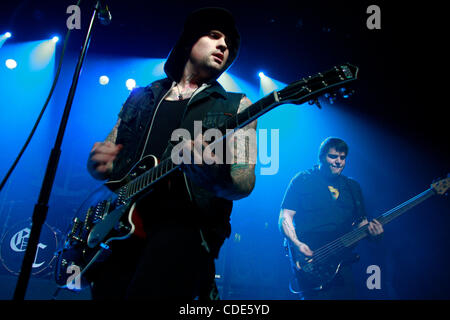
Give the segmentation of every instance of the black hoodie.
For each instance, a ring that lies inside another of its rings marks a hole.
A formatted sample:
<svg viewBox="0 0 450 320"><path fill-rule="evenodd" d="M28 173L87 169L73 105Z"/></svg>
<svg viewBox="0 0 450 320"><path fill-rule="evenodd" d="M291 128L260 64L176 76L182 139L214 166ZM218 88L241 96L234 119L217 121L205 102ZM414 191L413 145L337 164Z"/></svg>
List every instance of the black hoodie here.
<svg viewBox="0 0 450 320"><path fill-rule="evenodd" d="M212 30L218 30L225 34L229 52L229 56L225 66L221 73L228 69L238 55L240 44L240 36L235 24L235 20L228 10L221 8L202 8L191 13L187 18L185 22L183 31L175 45L171 51L164 66L164 70L168 77L173 81L180 82L184 68L189 57L193 46L199 38L207 34ZM221 76L218 73L217 77Z"/></svg>

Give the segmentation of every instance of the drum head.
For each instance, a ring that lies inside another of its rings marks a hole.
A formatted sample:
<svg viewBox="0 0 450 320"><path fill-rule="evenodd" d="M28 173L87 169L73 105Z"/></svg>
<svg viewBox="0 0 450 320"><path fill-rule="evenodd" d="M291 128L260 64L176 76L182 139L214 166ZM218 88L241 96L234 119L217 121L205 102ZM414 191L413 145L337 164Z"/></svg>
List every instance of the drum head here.
<svg viewBox="0 0 450 320"><path fill-rule="evenodd" d="M11 273L18 276L21 270L22 264L30 234L32 222L30 218L29 220L22 221L9 228L2 238L0 245L0 260L4 267ZM42 274L46 270L52 265L58 245L56 233L48 224L44 223L41 231L40 240L36 249L36 253L31 272L32 275Z"/></svg>

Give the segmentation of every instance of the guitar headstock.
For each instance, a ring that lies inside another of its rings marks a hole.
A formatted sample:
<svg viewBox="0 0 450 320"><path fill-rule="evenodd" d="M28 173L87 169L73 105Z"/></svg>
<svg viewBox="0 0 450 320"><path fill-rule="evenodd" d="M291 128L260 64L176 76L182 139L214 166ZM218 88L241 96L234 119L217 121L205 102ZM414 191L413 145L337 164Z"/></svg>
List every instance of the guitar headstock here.
<svg viewBox="0 0 450 320"><path fill-rule="evenodd" d="M326 72L317 74L288 85L287 87L277 92L276 92L279 102L284 103L302 104L304 102L317 100L318 97L325 94L329 94L333 92L339 92L339 89L344 89L346 85L356 80L359 68L350 64L343 64L337 66ZM341 94L344 90L340 90Z"/></svg>
<svg viewBox="0 0 450 320"><path fill-rule="evenodd" d="M439 180L431 184L431 187L437 194L442 195L446 193L450 185L450 178L448 174L447 178Z"/></svg>

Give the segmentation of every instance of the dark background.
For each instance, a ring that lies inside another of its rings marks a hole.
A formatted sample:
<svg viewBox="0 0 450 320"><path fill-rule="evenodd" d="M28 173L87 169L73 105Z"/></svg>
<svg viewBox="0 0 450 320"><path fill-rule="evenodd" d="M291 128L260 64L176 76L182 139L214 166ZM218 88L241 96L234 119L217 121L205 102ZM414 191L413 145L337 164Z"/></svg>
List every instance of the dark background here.
<svg viewBox="0 0 450 320"><path fill-rule="evenodd" d="M382 175L373 172L360 180L366 195L368 208L381 213L426 189L433 179L446 174L449 170L448 161L449 148L445 108L448 104L444 87L447 61L443 54L444 32L444 9L437 5L416 5L411 2L363 1L176 1L167 2L133 1L107 1L113 17L111 26L96 26L88 54L143 57L166 57L181 30L185 16L194 9L206 6L219 6L227 8L234 14L242 37L240 56L230 69L244 79L254 79L262 67L267 75L275 75L278 81L289 83L344 62L349 62L360 67L360 80L354 85L355 95L339 107L362 122L348 123L348 129L355 136L366 137L364 122L376 127L380 138L375 145L370 139L362 142L364 153L360 158L368 158L373 166L382 171ZM436 299L449 299L450 293L448 247L450 238L446 229L450 222L448 200L437 198L424 204L407 218L394 222L386 233L382 248L373 249L376 260L387 272L391 290L386 289L380 294L364 291L363 298ZM286 289L286 276L271 278L273 282L257 282L266 276L285 272L283 261L278 268L259 273L247 262L265 252L262 248L255 251L255 242L262 246L277 243L272 249L282 255L276 228L276 212L272 214L268 236L264 236L265 228L246 229L243 225L263 226L266 218L247 219L238 214L233 222L233 229L253 240L233 241L233 236L225 245L218 269L224 272L224 297L250 299L290 299L294 298ZM75 1L11 1L0 4L0 32L15 30L12 42L30 41L58 33L62 41L66 30L66 8ZM72 60L76 59L90 16L92 1L83 1L81 6L82 18L82 30L73 30L68 48ZM367 7L376 3L381 9L381 30L370 30L366 27ZM287 174L281 182L277 195L282 193L289 180ZM367 277L361 269L366 262L363 257L358 270L361 278ZM250 199L236 210L246 210L251 206ZM361 251L370 253L372 244L363 244ZM370 166L361 164L360 171L369 170ZM279 204L281 199L275 197L269 201ZM5 168L14 158L4 160ZM306 168L300 164L293 172ZM3 101L0 106L4 109L8 105ZM66 77L70 77L72 71L68 69ZM265 181L263 176L260 180L263 186ZM269 183L265 191L267 197Z"/></svg>

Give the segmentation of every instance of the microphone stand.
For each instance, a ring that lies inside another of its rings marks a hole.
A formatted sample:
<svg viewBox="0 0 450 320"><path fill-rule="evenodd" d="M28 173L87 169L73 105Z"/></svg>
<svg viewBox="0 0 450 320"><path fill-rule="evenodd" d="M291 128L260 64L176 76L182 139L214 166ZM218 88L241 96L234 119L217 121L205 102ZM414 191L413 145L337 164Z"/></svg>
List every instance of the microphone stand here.
<svg viewBox="0 0 450 320"><path fill-rule="evenodd" d="M61 152L60 148L62 144L63 138L76 89L83 62L89 45L95 18L101 8L100 1L97 1L91 19L84 43L81 50L74 74L71 87L67 98L65 107L58 132L53 149L51 151L37 204L35 205L32 220L32 226L26 250L14 294L13 300L24 300L32 267L35 257L42 227L45 222L48 210L48 203L52 189Z"/></svg>

